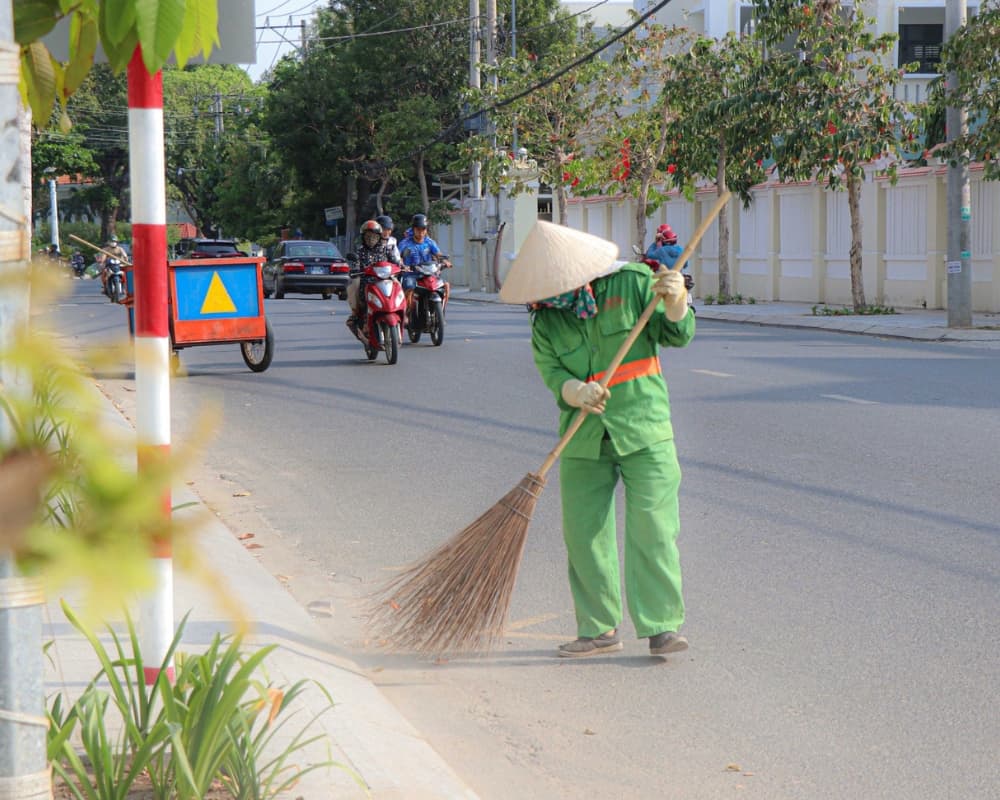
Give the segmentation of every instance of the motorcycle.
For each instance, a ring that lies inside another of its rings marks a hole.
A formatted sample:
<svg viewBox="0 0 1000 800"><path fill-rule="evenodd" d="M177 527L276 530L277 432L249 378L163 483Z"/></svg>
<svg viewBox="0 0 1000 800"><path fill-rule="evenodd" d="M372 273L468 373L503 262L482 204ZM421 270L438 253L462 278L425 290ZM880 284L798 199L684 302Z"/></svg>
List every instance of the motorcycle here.
<svg viewBox="0 0 1000 800"><path fill-rule="evenodd" d="M105 268L108 272L105 293L109 298L112 303L123 303L127 295L125 273L121 261L117 258L109 256L105 262Z"/></svg>
<svg viewBox="0 0 1000 800"><path fill-rule="evenodd" d="M401 269L396 263L382 261L369 265L362 270L361 288L365 302L365 316L351 330L364 346L366 356L371 361L375 360L379 352L385 352L387 364L392 365L396 363L401 345L401 332L405 306L405 297L399 278Z"/></svg>
<svg viewBox="0 0 1000 800"><path fill-rule="evenodd" d="M433 346L440 346L443 341L445 322L445 311L447 295L447 284L441 275L441 271L452 266L444 256L439 259L412 267L417 278L407 322L407 331L409 339L412 343L418 343L423 333L429 333Z"/></svg>
<svg viewBox="0 0 1000 800"><path fill-rule="evenodd" d="M81 253L77 252L72 254L70 261L70 265L75 277L82 278L86 268L85 258Z"/></svg>

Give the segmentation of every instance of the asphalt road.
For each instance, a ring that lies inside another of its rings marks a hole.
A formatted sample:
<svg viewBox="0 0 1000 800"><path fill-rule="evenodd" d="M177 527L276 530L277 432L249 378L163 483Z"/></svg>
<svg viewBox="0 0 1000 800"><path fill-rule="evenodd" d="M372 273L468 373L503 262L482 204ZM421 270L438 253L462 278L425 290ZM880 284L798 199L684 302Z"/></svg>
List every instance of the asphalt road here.
<svg viewBox="0 0 1000 800"><path fill-rule="evenodd" d="M624 653L569 662L553 658L555 645L575 636L559 523L559 493L555 470L534 515L504 648L490 657L429 664L379 650L358 621L358 597L474 520L543 458L555 443L556 409L531 363L527 316L521 308L454 302L443 346L405 345L396 366L369 362L344 327L346 303L293 297L266 303L277 341L273 365L261 375L247 371L235 345L187 349L180 355L188 375L173 382L174 442L188 441L201 414L218 413L217 435L206 442L193 486L237 532L253 532L258 556L327 627L332 641L376 682L483 798L573 798L589 795L629 798L973 799L998 797L1000 737L1000 522L996 455L1000 441L1000 350L703 322L690 348L664 354L682 468L682 540L691 650L664 661L650 658L626 619ZM100 298L93 282L75 282L76 295L57 309L63 328L94 342L123 335L124 313ZM127 412L135 396L130 377L110 372L100 382Z"/></svg>

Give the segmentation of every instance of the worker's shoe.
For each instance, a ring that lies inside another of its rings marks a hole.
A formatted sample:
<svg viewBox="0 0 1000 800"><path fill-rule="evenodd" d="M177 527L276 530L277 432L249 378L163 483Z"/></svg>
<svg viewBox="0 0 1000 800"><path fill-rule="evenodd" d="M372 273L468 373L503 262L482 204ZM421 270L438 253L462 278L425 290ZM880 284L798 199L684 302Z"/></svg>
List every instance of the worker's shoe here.
<svg viewBox="0 0 1000 800"><path fill-rule="evenodd" d="M672 631L668 631L649 637L649 650L651 655L664 655L683 651L689 648L687 638L682 635Z"/></svg>
<svg viewBox="0 0 1000 800"><path fill-rule="evenodd" d="M623 650L623 645L616 630L612 630L598 637L580 637L574 641L559 645L558 652L560 657L576 658Z"/></svg>

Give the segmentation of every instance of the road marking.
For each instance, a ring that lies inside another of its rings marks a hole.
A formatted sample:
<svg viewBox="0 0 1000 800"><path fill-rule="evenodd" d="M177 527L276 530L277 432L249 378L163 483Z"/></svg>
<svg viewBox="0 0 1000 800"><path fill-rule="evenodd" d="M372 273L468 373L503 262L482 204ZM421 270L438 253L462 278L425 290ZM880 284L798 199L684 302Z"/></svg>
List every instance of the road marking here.
<svg viewBox="0 0 1000 800"><path fill-rule="evenodd" d="M571 636L571 634L549 634L526 632L521 632L505 630L503 636L512 639L537 640L566 642Z"/></svg>
<svg viewBox="0 0 1000 800"><path fill-rule="evenodd" d="M821 397L846 402L858 404L881 404L877 401L873 401L836 394L822 394Z"/></svg>
<svg viewBox="0 0 1000 800"><path fill-rule="evenodd" d="M710 370L700 369L693 369L690 371L700 374L716 377L734 377L732 374Z"/></svg>
<svg viewBox="0 0 1000 800"><path fill-rule="evenodd" d="M505 627L505 631L514 631L533 626L540 623L549 621L558 618L559 614L550 613L538 615L521 620L514 621L510 623Z"/></svg>

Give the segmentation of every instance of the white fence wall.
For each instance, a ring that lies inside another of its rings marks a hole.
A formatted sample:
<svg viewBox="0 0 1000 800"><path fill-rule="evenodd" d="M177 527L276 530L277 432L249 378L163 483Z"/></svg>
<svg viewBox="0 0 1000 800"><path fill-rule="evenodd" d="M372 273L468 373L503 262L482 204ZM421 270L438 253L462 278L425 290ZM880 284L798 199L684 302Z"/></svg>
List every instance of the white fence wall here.
<svg viewBox="0 0 1000 800"><path fill-rule="evenodd" d="M739 199L730 203L730 291L745 298L838 304L851 304L849 257L851 230L846 191L829 191L815 184L782 184L771 182L754 188L752 205L744 209ZM863 272L866 302L903 307L943 308L947 298L945 262L947 237L946 167L940 165L902 171L895 186L880 178L865 181L862 192ZM972 311L1000 313L1000 182L983 182L980 169L971 169L972 225ZM628 258L636 236L634 201L628 197L571 198L567 205L568 225L614 241ZM704 192L691 203L676 195L647 220L648 237L658 224L669 222L684 243L715 200L714 192ZM718 294L718 223L710 227L689 267L696 280L696 295ZM452 255L456 265L454 283L468 283L468 214L456 211L450 232L446 224L437 228L435 236Z"/></svg>

